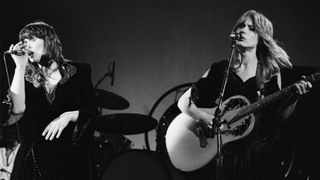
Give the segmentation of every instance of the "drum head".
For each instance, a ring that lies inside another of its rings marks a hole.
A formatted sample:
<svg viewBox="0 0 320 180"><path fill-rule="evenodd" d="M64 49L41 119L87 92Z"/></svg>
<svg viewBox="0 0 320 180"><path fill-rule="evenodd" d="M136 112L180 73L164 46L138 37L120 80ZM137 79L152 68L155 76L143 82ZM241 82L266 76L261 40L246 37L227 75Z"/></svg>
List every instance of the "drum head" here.
<svg viewBox="0 0 320 180"><path fill-rule="evenodd" d="M93 152L92 155L92 159L94 167L94 175L95 179L100 179L105 168L112 160L113 159L122 153L126 152L127 151L131 148L132 144L130 140L125 137L121 135L104 134L100 137L95 139L94 144Z"/></svg>
<svg viewBox="0 0 320 180"><path fill-rule="evenodd" d="M158 127L156 131L157 132L156 139L157 144L156 145L156 150L159 155L161 155L162 158L168 158L168 156L165 143L165 136L168 128L170 124L174 119L175 117L181 113L181 112L177 105L177 101L176 103L172 104L164 113L160 119L159 122Z"/></svg>
<svg viewBox="0 0 320 180"><path fill-rule="evenodd" d="M183 180L184 178L182 174L172 167L160 162L160 160L155 156L153 152L142 150L132 150L122 154L115 158L113 160L106 168L104 172L101 180Z"/></svg>

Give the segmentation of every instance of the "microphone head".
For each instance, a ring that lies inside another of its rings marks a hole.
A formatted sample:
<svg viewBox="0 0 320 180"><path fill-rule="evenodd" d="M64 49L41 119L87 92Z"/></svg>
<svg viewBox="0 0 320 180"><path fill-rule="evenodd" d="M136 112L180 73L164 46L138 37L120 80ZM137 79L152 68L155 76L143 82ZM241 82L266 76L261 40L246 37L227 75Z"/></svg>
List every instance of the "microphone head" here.
<svg viewBox="0 0 320 180"><path fill-rule="evenodd" d="M33 52L31 51L27 51L27 52L20 50L10 50L3 52L6 54L13 54L18 56L22 56L26 54L26 52L29 56L33 54Z"/></svg>
<svg viewBox="0 0 320 180"><path fill-rule="evenodd" d="M242 38L241 33L231 33L230 35L230 39L233 40L241 40Z"/></svg>
<svg viewBox="0 0 320 180"><path fill-rule="evenodd" d="M9 50L4 52L6 53L4 54L13 54L18 56L22 56L25 55L25 52L21 50Z"/></svg>

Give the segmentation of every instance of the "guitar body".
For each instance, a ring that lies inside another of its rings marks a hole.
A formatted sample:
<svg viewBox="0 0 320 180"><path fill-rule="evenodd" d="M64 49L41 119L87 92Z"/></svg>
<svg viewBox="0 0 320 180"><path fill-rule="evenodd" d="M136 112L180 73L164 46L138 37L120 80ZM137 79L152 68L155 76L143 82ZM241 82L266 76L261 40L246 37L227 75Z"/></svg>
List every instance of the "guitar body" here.
<svg viewBox="0 0 320 180"><path fill-rule="evenodd" d="M217 140L216 136L206 138L206 143L201 142L201 145L206 144L206 146L202 147L200 145L200 140L197 133L197 126L196 119L182 113L175 118L168 127L166 135L166 146L170 160L175 167L183 171L194 171L208 164L217 154ZM252 104L250 104L249 100L243 96L238 95L230 97L222 103L222 107L221 120L223 123L221 127L221 140L223 145L230 142L241 139L249 134L253 129L255 122L255 118L253 113L258 111L265 107L281 100L285 100L288 94L292 94L296 88L294 84L293 84L281 90L273 93L259 101ZM320 73L318 72L304 78L311 83L320 81ZM215 112L215 108L210 109L201 109L212 114ZM197 120L202 121L204 120Z"/></svg>
<svg viewBox="0 0 320 180"><path fill-rule="evenodd" d="M200 142L196 132L196 120L186 114L181 113L172 121L167 130L166 137L166 146L170 160L175 167L183 171L193 171L199 169L207 164L216 156L217 152L217 137L215 136L212 138L206 138L207 142L207 146L203 148L200 146ZM234 118L238 113L241 108L250 104L249 100L242 96L236 95L238 96L233 96L224 101L222 105L222 115L221 120L228 122L220 127L221 131L222 145L242 138L248 135L252 131L255 122L255 118L253 114L248 115L235 121ZM207 109L205 108L200 108L202 110L212 114L214 113L216 108Z"/></svg>

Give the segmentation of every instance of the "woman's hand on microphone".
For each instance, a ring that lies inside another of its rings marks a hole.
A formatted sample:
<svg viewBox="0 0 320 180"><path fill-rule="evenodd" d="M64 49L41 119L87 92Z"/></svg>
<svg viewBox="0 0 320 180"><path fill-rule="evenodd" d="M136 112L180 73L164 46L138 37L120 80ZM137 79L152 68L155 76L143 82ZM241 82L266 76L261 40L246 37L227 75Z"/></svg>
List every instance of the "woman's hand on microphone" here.
<svg viewBox="0 0 320 180"><path fill-rule="evenodd" d="M28 62L28 52L23 48L25 47L21 41L20 42L14 45L12 44L9 49L11 51L16 50L20 50L25 52L24 55L19 56L14 54L11 54L11 56L15 63L16 67L25 67Z"/></svg>

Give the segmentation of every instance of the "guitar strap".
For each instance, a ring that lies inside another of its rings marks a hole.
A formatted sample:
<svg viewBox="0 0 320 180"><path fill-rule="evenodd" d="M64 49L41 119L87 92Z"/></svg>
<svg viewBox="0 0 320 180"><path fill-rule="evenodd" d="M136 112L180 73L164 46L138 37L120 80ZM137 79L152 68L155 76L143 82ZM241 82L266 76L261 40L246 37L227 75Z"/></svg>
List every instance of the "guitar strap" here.
<svg viewBox="0 0 320 180"><path fill-rule="evenodd" d="M257 91L257 101L262 100L264 98L265 90L265 82L263 80L262 75L261 64L259 61L257 64L256 75Z"/></svg>
<svg viewBox="0 0 320 180"><path fill-rule="evenodd" d="M263 87L262 89L258 88L257 93L257 101L259 101L263 99L265 94L265 88Z"/></svg>

